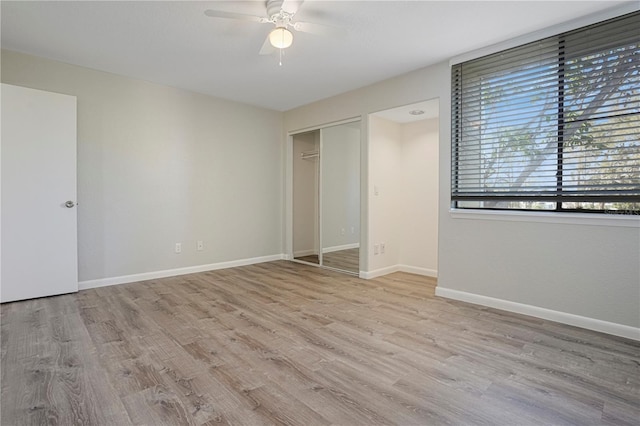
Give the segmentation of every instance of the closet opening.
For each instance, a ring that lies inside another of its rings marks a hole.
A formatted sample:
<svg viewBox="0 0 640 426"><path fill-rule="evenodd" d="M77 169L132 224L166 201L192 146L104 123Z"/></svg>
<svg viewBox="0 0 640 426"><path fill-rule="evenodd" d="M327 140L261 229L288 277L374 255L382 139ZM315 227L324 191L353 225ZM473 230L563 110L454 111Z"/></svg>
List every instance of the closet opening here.
<svg viewBox="0 0 640 426"><path fill-rule="evenodd" d="M438 245L439 100L434 99L369 114L368 120L369 162L368 238L369 244L367 278L372 278L392 272L401 271L437 277Z"/></svg>

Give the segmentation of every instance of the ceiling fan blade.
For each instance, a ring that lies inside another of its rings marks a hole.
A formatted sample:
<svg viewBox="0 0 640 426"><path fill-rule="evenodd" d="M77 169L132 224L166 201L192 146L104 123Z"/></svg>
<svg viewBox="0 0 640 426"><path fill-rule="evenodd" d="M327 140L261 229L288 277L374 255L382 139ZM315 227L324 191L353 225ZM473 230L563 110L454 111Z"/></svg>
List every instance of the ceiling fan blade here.
<svg viewBox="0 0 640 426"><path fill-rule="evenodd" d="M269 55L275 52L276 48L271 44L269 39L269 35L268 34L259 52L260 55Z"/></svg>
<svg viewBox="0 0 640 426"><path fill-rule="evenodd" d="M298 12L299 8L303 4L304 0L284 0L284 1L281 7L284 11L292 15Z"/></svg>
<svg viewBox="0 0 640 426"><path fill-rule="evenodd" d="M208 9L204 11L205 15L209 17L222 18L230 19L243 20L263 23L269 21L265 18L256 16L237 13L217 10Z"/></svg>
<svg viewBox="0 0 640 426"><path fill-rule="evenodd" d="M304 22L295 22L292 27L297 31L309 33L317 35L330 37L337 38L343 38L347 36L347 31L341 28L312 23Z"/></svg>

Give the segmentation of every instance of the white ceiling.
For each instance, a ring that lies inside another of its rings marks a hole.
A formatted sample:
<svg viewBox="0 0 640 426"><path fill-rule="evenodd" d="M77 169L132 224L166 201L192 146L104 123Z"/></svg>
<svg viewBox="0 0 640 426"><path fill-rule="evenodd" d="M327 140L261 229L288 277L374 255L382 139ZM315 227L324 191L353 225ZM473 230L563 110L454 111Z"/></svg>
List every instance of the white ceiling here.
<svg viewBox="0 0 640 426"><path fill-rule="evenodd" d="M340 27L349 31L345 39L334 39L296 32L293 46L286 50L281 68L276 55L260 56L258 52L271 27L267 24L206 17L203 13L207 8L263 16L265 12L265 1L1 1L1 43L4 48L246 103L282 111L354 89L448 59L453 56L630 2L618 1L332 1L306 0L295 19Z"/></svg>
<svg viewBox="0 0 640 426"><path fill-rule="evenodd" d="M377 112L371 115L379 117L398 123L405 123L435 118L439 117L439 103L438 99L432 99L430 100L397 107Z"/></svg>

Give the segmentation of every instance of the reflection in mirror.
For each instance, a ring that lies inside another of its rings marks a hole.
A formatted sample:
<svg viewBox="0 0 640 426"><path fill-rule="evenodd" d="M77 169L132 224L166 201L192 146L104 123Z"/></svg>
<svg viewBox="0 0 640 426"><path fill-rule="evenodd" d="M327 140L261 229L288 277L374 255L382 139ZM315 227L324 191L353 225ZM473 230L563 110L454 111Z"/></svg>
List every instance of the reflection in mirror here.
<svg viewBox="0 0 640 426"><path fill-rule="evenodd" d="M293 257L297 260L318 264L320 263L319 254L319 191L319 168L320 130L293 135Z"/></svg>
<svg viewBox="0 0 640 426"><path fill-rule="evenodd" d="M322 265L328 267L358 274L359 270L360 212L360 121L321 129L321 204L322 256Z"/></svg>

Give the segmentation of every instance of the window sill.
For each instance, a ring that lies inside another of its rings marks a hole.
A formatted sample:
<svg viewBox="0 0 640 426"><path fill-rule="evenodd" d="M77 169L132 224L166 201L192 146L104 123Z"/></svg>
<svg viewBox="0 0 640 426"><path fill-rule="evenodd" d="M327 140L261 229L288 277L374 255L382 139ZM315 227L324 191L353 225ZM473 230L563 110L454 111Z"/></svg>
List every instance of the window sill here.
<svg viewBox="0 0 640 426"><path fill-rule="evenodd" d="M555 223L563 224L578 225L621 227L640 228L640 216L627 215L588 213L569 213L547 212L515 211L489 211L478 209L450 209L450 215L454 219L488 220L518 222Z"/></svg>

